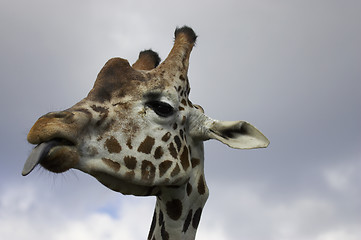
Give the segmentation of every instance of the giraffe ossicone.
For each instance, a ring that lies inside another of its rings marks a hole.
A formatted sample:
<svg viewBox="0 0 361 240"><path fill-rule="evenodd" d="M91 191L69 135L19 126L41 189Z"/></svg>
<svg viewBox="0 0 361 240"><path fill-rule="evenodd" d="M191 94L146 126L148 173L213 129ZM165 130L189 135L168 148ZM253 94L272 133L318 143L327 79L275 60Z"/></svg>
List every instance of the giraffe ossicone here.
<svg viewBox="0 0 361 240"><path fill-rule="evenodd" d="M60 173L72 169L77 169L91 175L107 187L117 192L139 196L156 196L157 200L148 239L195 239L196 232L204 206L209 194L204 175L204 161L203 142L210 139L216 139L233 148L246 149L268 147L269 141L264 135L249 123L242 121L222 121L214 120L205 115L203 109L189 100L190 87L187 74L190 54L197 37L191 27L176 28L174 45L167 58L161 64L158 54L150 50L141 52L137 61L131 66L127 60L119 58L110 59L100 71L93 87L87 96L73 106L63 111L48 113L38 119L31 129L27 138L30 144L37 145L24 165L23 175L27 175L39 164L51 172Z"/></svg>

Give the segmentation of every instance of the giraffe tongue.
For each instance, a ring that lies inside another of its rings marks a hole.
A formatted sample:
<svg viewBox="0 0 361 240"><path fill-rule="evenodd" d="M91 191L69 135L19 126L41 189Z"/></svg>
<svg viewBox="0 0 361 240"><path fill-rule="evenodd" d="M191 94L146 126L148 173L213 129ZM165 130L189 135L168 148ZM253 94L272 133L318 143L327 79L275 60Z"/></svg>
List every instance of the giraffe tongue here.
<svg viewBox="0 0 361 240"><path fill-rule="evenodd" d="M48 142L44 142L36 146L32 151L30 155L27 159L25 163L23 168L22 175L25 176L29 174L47 155L49 153L50 149L54 147L55 146L60 144L60 142L55 140L52 140Z"/></svg>

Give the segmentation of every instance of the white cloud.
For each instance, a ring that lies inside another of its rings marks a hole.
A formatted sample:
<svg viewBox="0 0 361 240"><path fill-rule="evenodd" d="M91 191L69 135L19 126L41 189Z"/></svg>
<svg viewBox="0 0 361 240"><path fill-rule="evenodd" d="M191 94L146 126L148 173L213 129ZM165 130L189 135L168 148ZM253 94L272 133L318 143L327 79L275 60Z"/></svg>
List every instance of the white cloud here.
<svg viewBox="0 0 361 240"><path fill-rule="evenodd" d="M277 199L273 196L283 193L275 193L272 195L264 195L264 188L268 187L266 183L264 186L247 183L235 183L225 182L221 185L212 186L209 202L206 206L204 216L201 223L201 227L212 226L221 226L223 233L227 233L223 239L283 240L291 239L294 240L301 240L306 239L310 240L327 239L331 236L336 236L342 234L346 236L361 236L359 231L355 226L359 220L355 219L351 216L344 216L342 211L348 211L340 206L334 199L326 195L310 194L300 194L290 198L289 196L285 199ZM341 240L349 238L337 238Z"/></svg>
<svg viewBox="0 0 361 240"><path fill-rule="evenodd" d="M154 209L155 199L145 198L138 198L130 196L120 196L118 205L113 204L107 211L97 210L90 211L72 216L68 214L75 207L82 207L78 205L69 205L56 202L42 201L43 193L29 184L24 186L16 185L3 190L0 199L0 239L22 240L26 239L49 240L98 240L102 239L113 240L123 239L132 240L137 240L146 239L150 226ZM224 230L221 226L211 223L205 223L198 233L198 240L206 240L226 239ZM79 201L79 196L74 196L74 201ZM116 213L109 213L108 211L113 211ZM86 201L85 198L80 201Z"/></svg>
<svg viewBox="0 0 361 240"><path fill-rule="evenodd" d="M348 218L340 214L341 209L333 199L329 199L325 196L310 195L297 196L285 200L273 198L264 194L264 189L269 186L265 184L243 183L237 182L219 182L211 187L211 195L203 213L196 239L220 239L285 240L289 239L296 240L339 240L343 239L352 240L361 236L361 231L356 228L358 219ZM61 201L52 201L41 190L35 188L30 184L25 185L16 185L3 189L0 199L0 235L1 239L21 240L19 239L58 240L66 239L73 240L127 239L132 240L145 239L148 233L152 217L155 199L143 198L138 198L130 196L119 196L116 202L112 198L104 200L108 205L104 207L104 202L94 206L93 210L89 211L85 203L82 207L81 202L86 202L87 194L84 195L85 199L81 199L81 192L70 197L77 203L72 206L67 199L62 205ZM68 214L75 210L76 214ZM85 208L81 210L73 208Z"/></svg>
<svg viewBox="0 0 361 240"><path fill-rule="evenodd" d="M328 232L322 233L321 235L316 238L316 240L359 240L359 239L361 235L361 230L356 228L354 228L352 232L342 229L332 230ZM358 227L359 229L359 226Z"/></svg>
<svg viewBox="0 0 361 240"><path fill-rule="evenodd" d="M358 191L359 193L358 187L353 183L360 180L359 174L359 170L361 165L361 154L351 156L351 162L349 159L345 158L341 161L336 164L328 166L323 170L323 175L325 180L330 188L341 193L344 192L348 193Z"/></svg>
<svg viewBox="0 0 361 240"><path fill-rule="evenodd" d="M109 214L102 212L93 212L84 217L68 221L64 223L63 230L54 238L55 240L70 239L76 240L83 239L97 240L102 239L116 240L117 239L127 239L131 240L144 239L147 237L148 232L151 222L153 211L153 201L141 201L133 199L133 201L122 201L121 207L113 209L119 213L119 218L112 218Z"/></svg>

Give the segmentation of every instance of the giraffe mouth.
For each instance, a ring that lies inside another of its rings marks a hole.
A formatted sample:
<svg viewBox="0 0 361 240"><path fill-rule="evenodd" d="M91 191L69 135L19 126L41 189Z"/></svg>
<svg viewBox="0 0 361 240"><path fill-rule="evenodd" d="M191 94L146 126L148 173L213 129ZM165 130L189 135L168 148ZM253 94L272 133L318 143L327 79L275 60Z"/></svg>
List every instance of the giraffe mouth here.
<svg viewBox="0 0 361 240"><path fill-rule="evenodd" d="M74 163L78 161L78 155L75 148L73 143L63 139L54 139L49 141L38 144L32 151L26 161L23 168L22 175L25 176L29 174L38 164L40 164L47 169L53 172L63 172L71 168L73 164L69 164L69 162Z"/></svg>

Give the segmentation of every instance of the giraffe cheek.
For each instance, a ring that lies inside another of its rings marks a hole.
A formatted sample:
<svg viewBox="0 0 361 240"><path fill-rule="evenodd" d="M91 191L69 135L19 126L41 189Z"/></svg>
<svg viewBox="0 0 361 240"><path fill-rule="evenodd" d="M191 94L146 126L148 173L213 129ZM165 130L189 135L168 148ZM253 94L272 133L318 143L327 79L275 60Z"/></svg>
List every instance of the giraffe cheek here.
<svg viewBox="0 0 361 240"><path fill-rule="evenodd" d="M48 170L55 173L61 173L73 168L78 164L79 160L79 155L76 150L75 147L69 146L58 146L60 147L55 147L50 151L48 155L41 163L42 166Z"/></svg>

